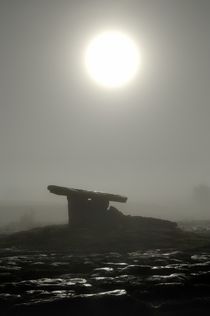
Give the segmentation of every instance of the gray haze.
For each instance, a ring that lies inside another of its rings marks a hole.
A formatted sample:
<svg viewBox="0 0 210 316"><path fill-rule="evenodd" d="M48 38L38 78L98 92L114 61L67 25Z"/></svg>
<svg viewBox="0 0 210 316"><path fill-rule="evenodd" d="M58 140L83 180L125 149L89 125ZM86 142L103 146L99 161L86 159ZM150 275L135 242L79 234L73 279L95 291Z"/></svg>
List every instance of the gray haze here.
<svg viewBox="0 0 210 316"><path fill-rule="evenodd" d="M96 1L38 0L0 0L0 176L0 199L2 205L30 201L35 204L50 203L66 203L49 194L46 188L49 183L126 194L129 202L126 208L138 214L146 215L147 211L137 205L165 205L165 211L161 213L160 208L151 208L148 214L176 219L176 206L193 203L193 188L200 184L210 185L210 148L209 144L210 124L210 0L204 0L116 0ZM127 32L135 39L142 53L142 68L136 79L124 88L115 91L111 91L98 87L88 77L83 66L83 54L89 39L99 32L112 28ZM191 216L189 206L183 217ZM4 211L0 216L1 220L8 213ZM166 210L166 205L174 205L171 209ZM181 216L182 211L178 210L177 216Z"/></svg>

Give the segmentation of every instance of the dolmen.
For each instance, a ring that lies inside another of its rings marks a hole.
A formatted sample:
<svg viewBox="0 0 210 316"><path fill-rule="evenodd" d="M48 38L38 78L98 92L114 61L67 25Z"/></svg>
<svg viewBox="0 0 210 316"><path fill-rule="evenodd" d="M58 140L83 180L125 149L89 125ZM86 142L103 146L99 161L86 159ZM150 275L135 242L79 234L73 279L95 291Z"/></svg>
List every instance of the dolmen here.
<svg viewBox="0 0 210 316"><path fill-rule="evenodd" d="M110 202L117 202L124 203L127 201L127 197L120 195L113 194L96 191L92 191L65 187L54 185L49 185L48 190L52 193L57 195L66 196L68 203L68 223L70 228L95 228L100 229L104 228L107 229L109 228L131 232L138 231L145 231L150 230L151 232L159 230L164 231L170 231L176 229L177 225L175 222L159 219L146 217L126 215L119 211L116 207L110 206Z"/></svg>
<svg viewBox="0 0 210 316"><path fill-rule="evenodd" d="M109 207L110 202L117 202L124 203L127 201L127 197L119 195L107 193L96 191L92 191L65 187L53 185L49 185L48 190L52 193L57 195L66 196L68 203L68 220L69 226L74 227L80 227L96 225L100 226L100 224L104 225L110 221L114 222L118 218L124 215L114 207L112 206Z"/></svg>
<svg viewBox="0 0 210 316"><path fill-rule="evenodd" d="M176 223L166 220L148 217L125 215L110 203L115 202L124 203L127 201L127 197L119 195L95 191L91 191L64 187L49 184L48 189L51 193L66 197L68 202L68 215L69 219L67 225L52 225L44 227L38 227L28 231L22 231L4 238L0 239L0 248L6 248L15 247L23 249L58 251L70 251L82 253L113 252L123 252L157 248L159 249L166 248L176 248L190 243L196 245L194 236L186 236L186 233L180 231Z"/></svg>

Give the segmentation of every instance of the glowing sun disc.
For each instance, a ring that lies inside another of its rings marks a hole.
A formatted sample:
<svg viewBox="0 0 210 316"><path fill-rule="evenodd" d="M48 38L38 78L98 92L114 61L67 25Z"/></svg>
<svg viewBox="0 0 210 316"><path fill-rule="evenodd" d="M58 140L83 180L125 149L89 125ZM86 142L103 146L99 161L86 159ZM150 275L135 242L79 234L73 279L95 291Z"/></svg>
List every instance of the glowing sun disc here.
<svg viewBox="0 0 210 316"><path fill-rule="evenodd" d="M135 76L138 69L139 68L140 58L138 49L133 40L123 33L119 32L109 31L111 32L104 32L95 37L89 44L85 53L85 63L87 71L90 77L97 83L103 86L110 88L120 87L128 82Z"/></svg>

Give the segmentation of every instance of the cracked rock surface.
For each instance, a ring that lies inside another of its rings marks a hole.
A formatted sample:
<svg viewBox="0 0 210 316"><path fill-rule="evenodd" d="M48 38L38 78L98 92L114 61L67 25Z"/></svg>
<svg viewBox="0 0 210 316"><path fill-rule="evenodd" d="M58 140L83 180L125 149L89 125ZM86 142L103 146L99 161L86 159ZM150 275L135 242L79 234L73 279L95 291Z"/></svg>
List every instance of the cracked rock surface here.
<svg viewBox="0 0 210 316"><path fill-rule="evenodd" d="M165 315L169 316L176 315L210 315L210 251L178 251L173 249L140 251L120 253L116 252L80 254L73 254L69 252L26 251L14 249L0 249L0 315L45 315L49 313L53 315L105 315L109 314L124 315Z"/></svg>

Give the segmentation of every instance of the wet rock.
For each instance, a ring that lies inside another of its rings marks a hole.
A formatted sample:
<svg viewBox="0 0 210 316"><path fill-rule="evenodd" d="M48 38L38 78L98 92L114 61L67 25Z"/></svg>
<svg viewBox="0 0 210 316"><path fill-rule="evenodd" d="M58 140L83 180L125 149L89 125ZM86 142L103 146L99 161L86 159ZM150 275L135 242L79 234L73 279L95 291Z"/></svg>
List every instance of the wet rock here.
<svg viewBox="0 0 210 316"><path fill-rule="evenodd" d="M184 296L187 294L183 283L181 282L168 282L170 283L163 282L165 283L160 283L156 284L151 288L150 293L153 297L153 299L160 299L160 298L164 300L168 299L172 299L183 298L183 294Z"/></svg>
<svg viewBox="0 0 210 316"><path fill-rule="evenodd" d="M68 315L70 309L73 316L86 314L95 315L112 313L123 315L175 316L180 315L205 315L206 309L210 313L209 304L207 299L210 295L210 279L209 260L206 249L204 253L200 252L196 258L192 259L193 254L177 252L170 250L164 251L158 250L140 251L130 253L80 254L74 254L65 252L53 253L24 252L13 255L11 251L4 253L0 251L1 266L7 267L21 267L21 269L5 271L0 273L0 309L1 315L45 315L49 313L56 315Z"/></svg>
<svg viewBox="0 0 210 316"><path fill-rule="evenodd" d="M174 283L172 282L178 283L182 283L188 281L189 278L184 274L179 273L172 273L174 274L166 275L154 275L147 278L148 283L149 282L158 283Z"/></svg>
<svg viewBox="0 0 210 316"><path fill-rule="evenodd" d="M81 295L66 299L62 299L49 302L45 303L41 302L32 303L28 304L21 304L11 309L8 315L46 315L46 313L53 313L53 315L60 315L62 310L62 315L69 315L69 311L73 315L84 315L84 314L96 316L100 315L104 316L109 314L110 315L119 315L119 310L121 315L125 316L132 315L139 315L151 316L151 308L146 304L142 302L135 300L128 296L126 292L122 289L116 289L118 290L91 294L93 295Z"/></svg>
<svg viewBox="0 0 210 316"><path fill-rule="evenodd" d="M199 314L203 316L208 316L210 311L210 299L208 298L201 298L203 299L198 298L194 298L192 299L182 300L178 300L162 302L159 306L156 307L156 314L159 315L176 316L177 314L180 316L187 316L185 315L195 316L199 315Z"/></svg>
<svg viewBox="0 0 210 316"><path fill-rule="evenodd" d="M111 267L100 267L102 268L98 268L94 269L93 274L94 275L99 276L99 275L103 276L106 275L104 276L109 275L113 275L114 271L115 270Z"/></svg>
<svg viewBox="0 0 210 316"><path fill-rule="evenodd" d="M194 261L202 262L206 262L210 260L210 255L208 254L195 254L191 256L191 259Z"/></svg>
<svg viewBox="0 0 210 316"><path fill-rule="evenodd" d="M147 265L130 265L128 266L127 266L121 269L120 272L122 274L141 275L145 276L151 273L151 267Z"/></svg>

